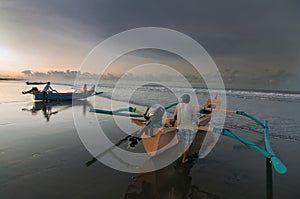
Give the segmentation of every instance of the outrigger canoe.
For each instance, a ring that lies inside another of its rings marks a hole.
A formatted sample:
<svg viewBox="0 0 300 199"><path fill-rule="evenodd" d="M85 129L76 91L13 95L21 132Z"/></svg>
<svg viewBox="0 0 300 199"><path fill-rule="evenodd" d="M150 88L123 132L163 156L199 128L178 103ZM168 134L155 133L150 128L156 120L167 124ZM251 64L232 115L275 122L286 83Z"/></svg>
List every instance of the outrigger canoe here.
<svg viewBox="0 0 300 199"><path fill-rule="evenodd" d="M144 148L147 153L152 156L160 153L178 144L176 124L172 119L165 119L163 122L165 128L161 128L156 131L154 135L149 135L145 130L141 136ZM198 124L200 128L200 126L206 126L211 120L212 116L216 113L214 110L219 109L221 105L221 101L217 99L208 99L205 105L199 107L202 111L200 112ZM130 120L138 126L144 127L147 122L146 120L133 118ZM193 148L198 148L196 149L190 150L194 153L198 153L201 143L198 143L196 139Z"/></svg>
<svg viewBox="0 0 300 199"><path fill-rule="evenodd" d="M287 172L287 168L273 151L270 144L268 123L267 119L262 122L250 115L242 111L220 110L221 101L216 99L209 99L204 106L200 106L199 108L202 113L199 119L198 131L194 142L197 142L197 135L203 135L203 132L208 133L214 133L229 137L238 141L261 154L270 162L277 173L284 174ZM178 142L176 135L176 126L174 126L172 120L168 119L162 120L162 126L157 128L157 126L155 133L151 127L155 119L151 118L151 114L148 114L149 108L144 113L133 107L125 108L113 111L98 109L90 109L90 112L131 117L131 121L141 128L141 130L125 137L113 146L86 163L87 167L90 165L109 151L123 142L128 140L130 146L134 146L140 139L142 141L146 152L152 156L160 153L171 147L175 146ZM233 133L228 129L214 128L210 128L206 126L210 121L213 115L218 112L225 112L231 114L235 114L243 116L255 122L264 129L264 142L265 146L264 149L261 147L243 137ZM166 110L173 106L174 106L178 103L175 103L163 108ZM197 149L197 145L193 148ZM144 117L146 119L139 119ZM199 144L201 148L202 143Z"/></svg>
<svg viewBox="0 0 300 199"><path fill-rule="evenodd" d="M95 92L95 86L92 86L90 89L85 92L49 92L47 96L47 100L52 101L60 101L73 100L84 99L89 97L95 95L101 94L103 92ZM30 90L31 91L23 92L23 94L25 94L29 93L33 94L34 98L34 100L43 100L43 93L35 87Z"/></svg>

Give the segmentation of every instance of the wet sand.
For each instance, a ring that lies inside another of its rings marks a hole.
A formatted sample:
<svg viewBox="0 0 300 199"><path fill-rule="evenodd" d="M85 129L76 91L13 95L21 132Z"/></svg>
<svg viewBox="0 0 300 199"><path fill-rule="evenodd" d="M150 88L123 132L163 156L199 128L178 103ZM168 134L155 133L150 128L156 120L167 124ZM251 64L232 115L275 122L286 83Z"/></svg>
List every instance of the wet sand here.
<svg viewBox="0 0 300 199"><path fill-rule="evenodd" d="M51 115L48 122L42 109L33 114L30 110L33 106L31 96L22 96L21 101L19 96L15 96L15 100L0 103L0 109L3 114L0 119L0 198L142 198L267 198L267 184L265 159L259 154L234 140L225 137L221 137L212 152L203 159L197 159L184 165L176 162L158 171L142 174L134 174L117 171L108 167L97 161L87 168L86 164L92 157L81 142L74 125L72 110L69 105L53 106L50 112L58 112ZM300 198L300 192L298 188L300 162L298 156L300 149L299 142L295 141L270 138L273 149L289 169L286 175L280 175L273 171L273 198ZM84 113L84 105L78 105L73 109L84 117L90 112ZM257 134L249 135L242 134L246 137L258 143L263 144ZM97 97L97 101L101 102L101 107L110 102L108 99ZM113 135L118 130L111 126L110 130ZM114 138L116 142L119 138Z"/></svg>

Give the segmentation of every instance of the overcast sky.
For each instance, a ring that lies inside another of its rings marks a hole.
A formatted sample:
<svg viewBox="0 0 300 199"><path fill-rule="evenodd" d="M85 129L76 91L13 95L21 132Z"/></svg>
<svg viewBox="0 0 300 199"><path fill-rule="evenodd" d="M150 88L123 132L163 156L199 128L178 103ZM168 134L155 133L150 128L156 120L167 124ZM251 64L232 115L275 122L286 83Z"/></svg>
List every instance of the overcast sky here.
<svg viewBox="0 0 300 199"><path fill-rule="evenodd" d="M229 80L247 81L254 77L261 79L266 79L269 83L292 86L296 88L300 74L300 11L300 1L296 0L277 1L273 0L243 0L179 1L175 0L165 1L119 0L121 1L105 0L0 0L0 74L5 75L20 72L27 69L37 71L60 70L77 70L85 57L98 43L115 34L133 28L149 26L161 27L173 29L188 35L200 43L210 54L225 77ZM142 54L136 52L136 56L151 58L151 53Z"/></svg>

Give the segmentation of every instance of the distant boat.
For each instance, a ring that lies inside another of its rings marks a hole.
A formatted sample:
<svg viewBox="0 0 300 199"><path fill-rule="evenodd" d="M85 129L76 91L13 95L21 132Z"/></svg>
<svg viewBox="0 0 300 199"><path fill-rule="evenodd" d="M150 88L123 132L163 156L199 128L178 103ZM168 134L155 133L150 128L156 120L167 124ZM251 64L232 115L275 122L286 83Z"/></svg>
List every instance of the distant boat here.
<svg viewBox="0 0 300 199"><path fill-rule="evenodd" d="M39 85L46 84L46 82L31 82L27 81L26 84L29 85Z"/></svg>
<svg viewBox="0 0 300 199"><path fill-rule="evenodd" d="M85 93L84 91L78 92L49 92L46 98L50 101L60 101L71 100L84 99L94 95L98 95L104 92L96 92L95 90L95 86L92 86L88 91L87 89ZM31 90L22 92L23 94L27 94L29 93L34 95L34 100L43 100L43 92L39 90L35 87L34 86Z"/></svg>

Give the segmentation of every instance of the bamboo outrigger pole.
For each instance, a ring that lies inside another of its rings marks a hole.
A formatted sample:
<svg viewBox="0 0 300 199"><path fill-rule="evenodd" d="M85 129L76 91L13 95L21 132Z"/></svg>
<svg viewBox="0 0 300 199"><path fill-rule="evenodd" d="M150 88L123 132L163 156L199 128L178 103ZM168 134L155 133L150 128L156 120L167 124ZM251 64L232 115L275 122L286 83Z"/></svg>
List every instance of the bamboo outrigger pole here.
<svg viewBox="0 0 300 199"><path fill-rule="evenodd" d="M230 130L226 129L215 128L199 127L199 130L209 131L212 132L227 136L237 140L249 147L255 150L264 156L268 159L269 159L273 166L276 171L280 174L284 174L287 172L287 168L281 161L273 151L270 144L269 133L268 129L269 129L267 120L264 120L264 124L256 118L242 111L222 110L214 110L212 111L220 112L224 112L233 114L237 114L243 116L244 116L254 121L260 126L264 128L264 132L265 150L255 144L247 139L233 133Z"/></svg>

